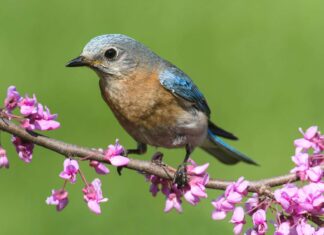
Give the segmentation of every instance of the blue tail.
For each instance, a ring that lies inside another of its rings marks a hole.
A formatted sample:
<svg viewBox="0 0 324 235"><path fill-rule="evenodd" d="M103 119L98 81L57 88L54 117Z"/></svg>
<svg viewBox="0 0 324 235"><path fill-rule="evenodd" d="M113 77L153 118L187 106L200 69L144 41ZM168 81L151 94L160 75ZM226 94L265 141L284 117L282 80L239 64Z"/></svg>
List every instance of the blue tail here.
<svg viewBox="0 0 324 235"><path fill-rule="evenodd" d="M229 165L235 164L240 161L241 161L245 162L249 164L258 165L256 162L249 158L232 147L226 143L221 139L213 133L211 129L208 130L208 135L205 141L201 147L201 148L209 153L215 157L220 161L226 164L231 164Z"/></svg>

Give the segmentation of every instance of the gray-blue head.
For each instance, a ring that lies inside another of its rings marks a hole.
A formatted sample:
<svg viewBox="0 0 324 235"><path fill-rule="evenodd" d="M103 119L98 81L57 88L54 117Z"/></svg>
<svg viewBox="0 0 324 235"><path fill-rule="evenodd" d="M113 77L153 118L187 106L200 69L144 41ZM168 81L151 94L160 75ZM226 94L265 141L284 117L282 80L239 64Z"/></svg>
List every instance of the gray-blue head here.
<svg viewBox="0 0 324 235"><path fill-rule="evenodd" d="M139 42L125 35L117 34L108 34L95 37L88 42L84 48L80 56L70 61L66 66L69 67L73 67L88 66L97 72L100 76L107 77L107 76L114 77L119 77L127 75L133 72L135 68L140 67L147 66L159 58L152 51Z"/></svg>

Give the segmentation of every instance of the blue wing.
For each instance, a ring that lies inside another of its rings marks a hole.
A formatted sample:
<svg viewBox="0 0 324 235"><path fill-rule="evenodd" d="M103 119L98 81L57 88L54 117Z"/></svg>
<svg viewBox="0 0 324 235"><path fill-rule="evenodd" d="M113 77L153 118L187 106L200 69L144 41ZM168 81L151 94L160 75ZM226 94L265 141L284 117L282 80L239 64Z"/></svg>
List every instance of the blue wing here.
<svg viewBox="0 0 324 235"><path fill-rule="evenodd" d="M168 64L168 67L162 71L159 75L159 79L162 86L171 92L176 96L180 97L192 103L195 108L205 113L209 119L210 115L210 110L206 101L203 95L198 88L189 77L178 68ZM234 164L240 161L243 161L247 163L257 165L257 163L243 154L239 152L232 147L221 140L218 136L230 139L237 139L234 135L220 128L214 124L210 120L208 124L209 129L207 138L201 147L206 151L214 156L222 162L226 164Z"/></svg>
<svg viewBox="0 0 324 235"><path fill-rule="evenodd" d="M159 79L162 86L171 92L176 96L178 96L190 102L192 102L194 107L199 110L205 113L209 119L211 110L209 108L205 98L198 88L193 82L186 74L176 67L170 66L162 71L159 76Z"/></svg>

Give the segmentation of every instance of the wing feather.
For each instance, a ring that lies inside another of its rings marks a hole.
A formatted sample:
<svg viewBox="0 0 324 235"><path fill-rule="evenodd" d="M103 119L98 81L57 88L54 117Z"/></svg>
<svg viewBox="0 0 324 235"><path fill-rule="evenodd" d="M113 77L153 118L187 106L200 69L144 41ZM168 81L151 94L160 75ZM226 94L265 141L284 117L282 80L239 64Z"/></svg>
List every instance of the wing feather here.
<svg viewBox="0 0 324 235"><path fill-rule="evenodd" d="M194 107L203 112L209 117L211 112L209 107L205 98L198 88L194 83L186 74L176 67L170 66L165 69L159 74L159 79L162 86L171 92L176 96L178 96L188 101L193 103Z"/></svg>

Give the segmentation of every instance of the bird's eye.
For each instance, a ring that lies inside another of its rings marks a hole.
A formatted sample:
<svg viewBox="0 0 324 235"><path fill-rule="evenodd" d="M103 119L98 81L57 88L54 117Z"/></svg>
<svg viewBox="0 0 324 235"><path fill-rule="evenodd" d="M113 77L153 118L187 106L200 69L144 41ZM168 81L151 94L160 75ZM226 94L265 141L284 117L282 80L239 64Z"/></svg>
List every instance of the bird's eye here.
<svg viewBox="0 0 324 235"><path fill-rule="evenodd" d="M104 54L107 59L111 60L116 58L117 54L117 50L113 48L110 48L106 50L105 54Z"/></svg>

